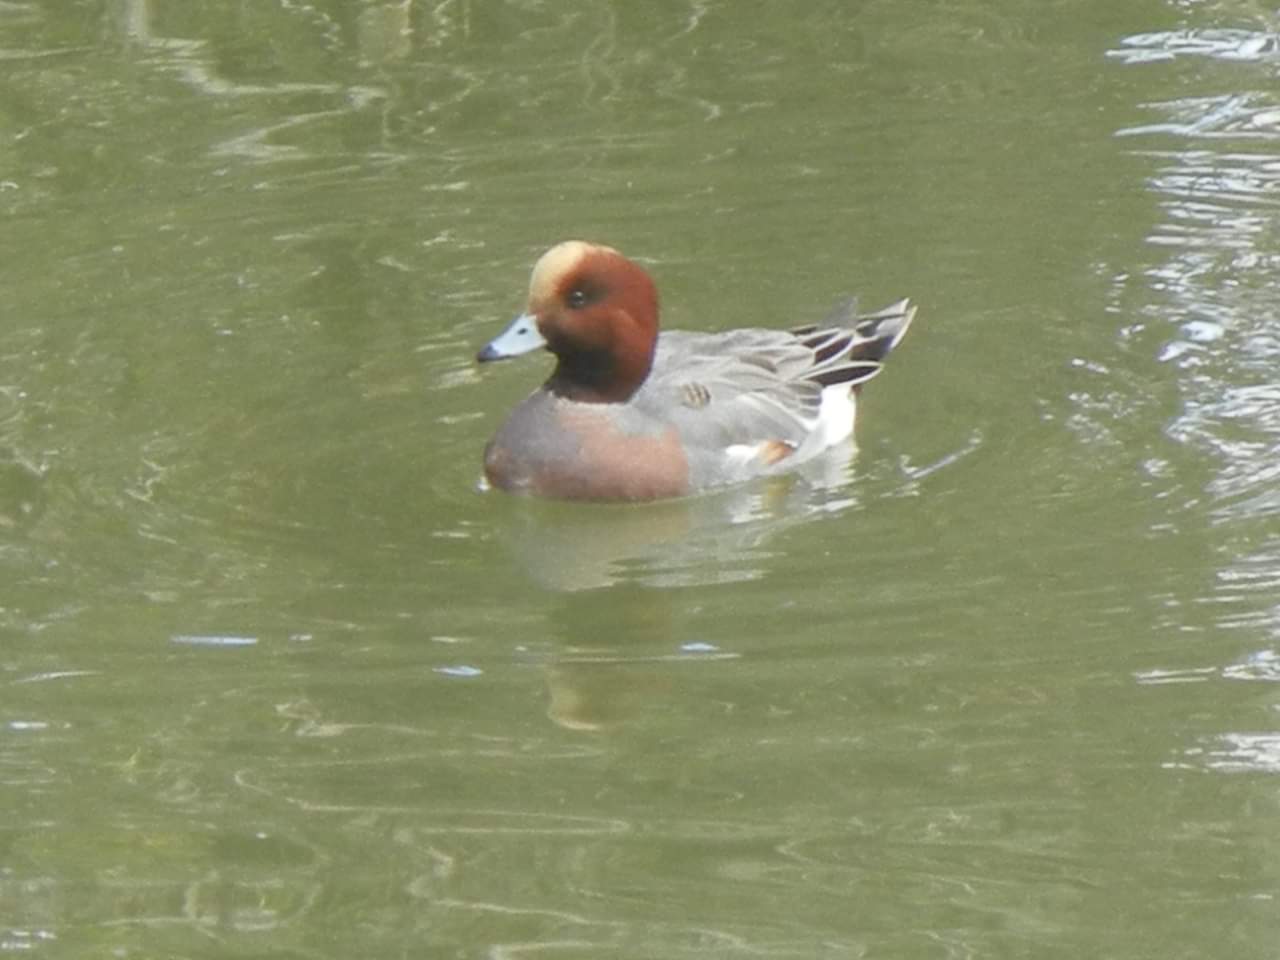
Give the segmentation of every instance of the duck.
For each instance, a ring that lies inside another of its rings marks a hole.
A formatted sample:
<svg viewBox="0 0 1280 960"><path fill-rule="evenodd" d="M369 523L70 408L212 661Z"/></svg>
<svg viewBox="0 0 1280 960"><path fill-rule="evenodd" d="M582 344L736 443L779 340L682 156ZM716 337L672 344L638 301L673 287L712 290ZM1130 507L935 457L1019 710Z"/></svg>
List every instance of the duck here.
<svg viewBox="0 0 1280 960"><path fill-rule="evenodd" d="M648 271L610 246L572 239L551 247L533 265L525 309L476 355L482 364L547 350L556 360L548 380L515 407L483 450L484 484L509 492L559 500L636 502L680 498L791 470L853 437L859 389L878 373L913 321L916 309L907 298L873 313L859 314L853 298L841 302L822 323L790 329L740 328L716 332L660 331L658 290Z"/></svg>

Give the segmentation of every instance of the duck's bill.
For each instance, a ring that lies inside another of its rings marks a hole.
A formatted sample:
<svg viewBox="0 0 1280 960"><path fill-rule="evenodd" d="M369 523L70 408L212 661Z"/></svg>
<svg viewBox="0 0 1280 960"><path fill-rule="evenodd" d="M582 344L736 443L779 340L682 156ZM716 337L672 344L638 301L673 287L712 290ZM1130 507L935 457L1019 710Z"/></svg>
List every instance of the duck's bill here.
<svg viewBox="0 0 1280 960"><path fill-rule="evenodd" d="M483 348L477 355L477 362L487 362L519 356L545 346L546 342L538 328L535 316L529 313L522 313L509 325L507 329Z"/></svg>

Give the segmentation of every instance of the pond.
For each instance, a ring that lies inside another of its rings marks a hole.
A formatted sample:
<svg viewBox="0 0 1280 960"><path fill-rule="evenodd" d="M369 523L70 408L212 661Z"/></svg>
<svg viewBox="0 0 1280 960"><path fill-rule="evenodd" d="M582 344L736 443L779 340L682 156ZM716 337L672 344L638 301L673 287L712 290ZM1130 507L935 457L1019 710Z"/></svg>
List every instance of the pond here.
<svg viewBox="0 0 1280 960"><path fill-rule="evenodd" d="M1274 957L1280 927L1280 105L1277 25L1245 1L885 0L793 6L749 0L182 3L159 0L24 0L0 5L0 737L0 950L54 957ZM912 330L862 396L857 444L798 475L684 501L626 506L534 502L479 488L481 451L505 413L548 374L545 357L477 368L474 353L521 309L533 260L568 237L608 242L643 263L660 285L666 327L700 330L813 323L850 292L870 309L909 295L920 307Z"/></svg>

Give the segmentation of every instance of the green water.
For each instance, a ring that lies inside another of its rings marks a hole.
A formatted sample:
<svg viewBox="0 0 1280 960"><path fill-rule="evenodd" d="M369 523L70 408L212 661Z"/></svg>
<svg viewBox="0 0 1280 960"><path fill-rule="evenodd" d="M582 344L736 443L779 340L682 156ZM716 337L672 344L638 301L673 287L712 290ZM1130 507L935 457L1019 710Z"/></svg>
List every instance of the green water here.
<svg viewBox="0 0 1280 960"><path fill-rule="evenodd" d="M1275 24L1255 3L1086 0L769 4L748 0L228 3L53 1L0 3L0 951L55 957L895 957L1275 957L1280 938L1280 216L1280 114ZM848 291L870 308L908 294L921 305L917 323L862 402L858 454L785 482L680 503L626 508L529 503L477 490L480 450L504 413L546 374L542 357L478 371L471 358L521 305L530 265L543 248L571 236L607 242L645 262L660 283L667 326L700 329L811 322Z"/></svg>

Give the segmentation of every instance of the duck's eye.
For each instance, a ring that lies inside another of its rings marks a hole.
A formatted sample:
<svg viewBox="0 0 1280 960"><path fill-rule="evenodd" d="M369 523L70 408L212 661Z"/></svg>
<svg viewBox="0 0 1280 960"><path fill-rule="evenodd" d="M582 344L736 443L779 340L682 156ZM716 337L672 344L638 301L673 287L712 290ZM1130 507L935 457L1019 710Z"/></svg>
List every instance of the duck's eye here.
<svg viewBox="0 0 1280 960"><path fill-rule="evenodd" d="M569 307L573 309L579 309L587 305L589 298L587 291L582 288L578 287L571 290L566 297L566 302Z"/></svg>

